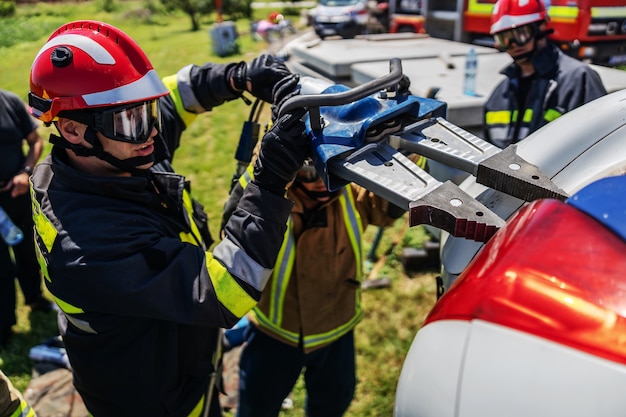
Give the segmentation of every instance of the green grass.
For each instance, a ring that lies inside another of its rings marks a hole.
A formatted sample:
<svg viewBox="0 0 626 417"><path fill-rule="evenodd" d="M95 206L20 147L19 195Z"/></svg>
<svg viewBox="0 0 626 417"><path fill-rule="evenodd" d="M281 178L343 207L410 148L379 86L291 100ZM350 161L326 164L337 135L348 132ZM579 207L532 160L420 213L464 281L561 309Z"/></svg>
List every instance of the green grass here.
<svg viewBox="0 0 626 417"><path fill-rule="evenodd" d="M43 4L20 6L17 18L0 20L0 38L5 38L5 43L0 43L0 88L12 90L26 100L30 65L35 55L55 28L71 20L84 19L101 20L116 25L131 35L145 51L161 76L172 74L188 63L225 62L253 59L267 46L262 42L255 42L247 35L249 21L237 21L241 54L224 58L214 56L209 31L214 22L210 19L202 20L203 30L191 33L188 19L182 14L153 16L146 20L141 2L123 2L114 13L103 13L93 2L80 2L80 10L75 5ZM404 356L419 325L435 300L434 270L407 276L399 260L404 245L418 245L425 238L422 227L406 228L407 217L397 220L392 230L386 232L377 252L379 256L386 254L386 261L377 275L391 278L390 288L363 291L365 317L356 330L358 388L348 416L391 416L396 385ZM178 172L191 179L194 196L203 203L210 217L210 225L214 233L218 230L221 211L235 166L234 155L242 123L248 117L249 109L240 99L216 108L213 112L201 115L184 134L174 162ZM56 320L54 314L33 313L24 305L20 294L16 332L7 349L0 352L0 367L23 392L31 377L31 364L27 353L31 347L56 334ZM301 416L304 396L301 380L294 391L294 409L282 412L286 416ZM371 227L366 232L366 253L377 229ZM254 19L261 19L267 14L267 10L257 8ZM41 133L47 138L49 130L42 128ZM266 117L269 113L269 106L265 106ZM395 240L403 237L396 246Z"/></svg>

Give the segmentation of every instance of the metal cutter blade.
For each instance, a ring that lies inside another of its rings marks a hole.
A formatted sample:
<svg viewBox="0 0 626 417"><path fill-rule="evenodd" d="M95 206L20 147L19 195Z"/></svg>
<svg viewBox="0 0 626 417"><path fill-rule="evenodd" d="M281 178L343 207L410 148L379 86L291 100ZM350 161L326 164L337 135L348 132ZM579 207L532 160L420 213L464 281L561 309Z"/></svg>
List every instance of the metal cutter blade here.
<svg viewBox="0 0 626 417"><path fill-rule="evenodd" d="M347 181L357 183L392 203L409 211L409 225L428 224L446 231L452 235L481 242L487 242L498 229L504 225L505 221L451 182L440 183L404 155L385 143L376 143L367 145L345 158L335 158L329 161L329 171Z"/></svg>

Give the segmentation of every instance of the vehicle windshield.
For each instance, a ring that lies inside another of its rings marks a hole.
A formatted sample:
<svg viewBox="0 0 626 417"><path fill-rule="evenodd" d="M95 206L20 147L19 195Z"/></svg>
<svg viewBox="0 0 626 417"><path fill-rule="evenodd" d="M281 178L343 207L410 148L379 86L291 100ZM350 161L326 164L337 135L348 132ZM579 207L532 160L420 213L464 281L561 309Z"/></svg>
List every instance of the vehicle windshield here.
<svg viewBox="0 0 626 417"><path fill-rule="evenodd" d="M337 7L349 6L354 5L360 2L362 0L320 0L319 3L320 4L324 6Z"/></svg>

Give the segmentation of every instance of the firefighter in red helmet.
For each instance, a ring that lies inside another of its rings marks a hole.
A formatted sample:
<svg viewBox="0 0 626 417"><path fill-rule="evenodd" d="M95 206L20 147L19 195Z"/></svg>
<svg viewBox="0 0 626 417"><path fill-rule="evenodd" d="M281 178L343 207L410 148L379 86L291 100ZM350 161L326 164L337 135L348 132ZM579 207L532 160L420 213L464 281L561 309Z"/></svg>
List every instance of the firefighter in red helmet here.
<svg viewBox="0 0 626 417"><path fill-rule="evenodd" d="M504 148L523 139L531 133L563 114L607 93L598 74L586 64L564 54L557 46L550 43L547 37L552 31L548 28L549 16L542 0L499 0L494 6L490 31L494 38L497 46L511 56L514 61L500 72L507 77L494 90L484 107L485 138L496 146Z"/></svg>
<svg viewBox="0 0 626 417"><path fill-rule="evenodd" d="M92 416L221 416L214 379L216 346L221 340L218 329L231 327L256 304L275 264L292 203L284 197L286 185L293 178L311 149L302 124L304 109L284 115L264 137L254 179L225 229L224 239L209 253L211 240L202 206L192 199L185 179L173 171L170 161L185 129L198 114L240 96L244 90L273 104L290 94L297 94L298 77L271 55L263 55L247 63L188 65L172 76L160 79L143 51L128 35L111 25L93 21L76 21L58 28L37 54L31 68L29 102L32 115L56 127L51 154L35 168L31 183L38 255L47 286L60 308L59 325L74 373L74 383Z"/></svg>

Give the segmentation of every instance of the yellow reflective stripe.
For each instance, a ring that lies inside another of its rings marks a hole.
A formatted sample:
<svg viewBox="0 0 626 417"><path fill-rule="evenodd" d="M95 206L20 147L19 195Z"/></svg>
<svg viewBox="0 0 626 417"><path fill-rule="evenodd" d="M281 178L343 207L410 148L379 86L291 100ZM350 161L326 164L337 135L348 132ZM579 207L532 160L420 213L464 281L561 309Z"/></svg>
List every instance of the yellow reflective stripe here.
<svg viewBox="0 0 626 417"><path fill-rule="evenodd" d="M510 123L512 119L512 113L507 110L502 111L490 111L485 114L486 125L506 124Z"/></svg>
<svg viewBox="0 0 626 417"><path fill-rule="evenodd" d="M191 197L189 193L185 190L183 190L183 204L186 210L185 214L191 226L191 232L180 231L179 237L182 242L186 242L192 244L196 246L200 246L201 242L201 236L197 226L193 220L193 217L191 213L193 213L193 205Z"/></svg>
<svg viewBox="0 0 626 417"><path fill-rule="evenodd" d="M342 194L339 198L339 201L342 207L347 230L352 246L355 255L357 268L356 269L356 278L360 283L362 276L362 269L358 266L362 265L362 250L361 246L363 230L361 218L356 206L353 195L349 186L343 188Z"/></svg>
<svg viewBox="0 0 626 417"><path fill-rule="evenodd" d="M526 109L524 113L523 122L526 123L530 123L532 120L533 114L534 114L532 109Z"/></svg>
<svg viewBox="0 0 626 417"><path fill-rule="evenodd" d="M175 74L163 78L162 80L165 85L170 92L170 96L174 102L176 110L179 115L183 120L185 126L189 126L193 122L197 116L197 114L187 111L184 107L183 101L180 95L179 88L178 90L177 75Z"/></svg>
<svg viewBox="0 0 626 417"><path fill-rule="evenodd" d="M548 109L545 113L544 115L544 119L549 122L550 122L556 119L562 115L563 114L554 109Z"/></svg>
<svg viewBox="0 0 626 417"><path fill-rule="evenodd" d="M551 18L556 19L560 19L575 20L578 16L579 9L575 6L551 6L548 10L548 14Z"/></svg>
<svg viewBox="0 0 626 417"><path fill-rule="evenodd" d="M32 203L33 219L36 231L42 241L49 252L51 250L58 233L52 222L48 219L42 211L39 203L36 199L31 184L31 199Z"/></svg>
<svg viewBox="0 0 626 417"><path fill-rule="evenodd" d="M487 15L491 16L494 5L494 2L488 2L477 0L468 0L467 12L468 14L477 15Z"/></svg>
<svg viewBox="0 0 626 417"><path fill-rule="evenodd" d="M239 177L238 181L242 188L245 189L253 177L253 168L250 164L244 173Z"/></svg>
<svg viewBox="0 0 626 417"><path fill-rule="evenodd" d="M332 330L332 331L316 335L309 336L305 336L303 342L305 347L310 348L327 343L330 340L334 340L338 338L346 333L354 327L362 318L362 310L359 308L356 315L348 322L343 325ZM360 308L360 302L359 305Z"/></svg>
<svg viewBox="0 0 626 417"><path fill-rule="evenodd" d="M288 219L287 226L282 244L277 259L280 260L274 267L272 284L270 289L271 293L271 299L269 315L271 322L278 326L282 325L283 312L282 308L286 292L291 276L295 259L295 239L293 235L293 219L290 214Z"/></svg>
<svg viewBox="0 0 626 417"><path fill-rule="evenodd" d="M55 301L58 305L60 309L64 312L68 314L77 314L84 313L83 309L72 305L52 295Z"/></svg>
<svg viewBox="0 0 626 417"><path fill-rule="evenodd" d="M622 18L626 17L626 7L591 7L591 16L594 18Z"/></svg>
<svg viewBox="0 0 626 417"><path fill-rule="evenodd" d="M193 409L188 416L189 417L201 417L204 410L205 395L203 395L200 400Z"/></svg>
<svg viewBox="0 0 626 417"><path fill-rule="evenodd" d="M36 417L36 415L34 409L29 406L25 400L21 399L19 407L9 416L12 417Z"/></svg>
<svg viewBox="0 0 626 417"><path fill-rule="evenodd" d="M207 268L217 297L221 304L225 306L229 311L237 317L242 317L256 305L256 301L241 287L222 264L213 258L213 256L209 251L206 255L207 263Z"/></svg>
<svg viewBox="0 0 626 417"><path fill-rule="evenodd" d="M277 264L274 270L272 284L269 317L264 314L257 306L253 310L256 320L260 326L269 329L291 343L298 344L300 339L299 333L289 331L280 327L282 323L283 308L285 295L295 259L295 241L292 234L293 223L290 216L287 232L279 253ZM361 218L349 186L343 188L342 193L338 198L341 205L345 225L355 257L356 273L356 278L360 283L362 279L362 240L363 228ZM304 340L304 347L308 348L323 344L336 339L351 329L362 317L362 311L360 299L360 287L356 292L356 313L350 321L328 332L324 333L306 336Z"/></svg>
<svg viewBox="0 0 626 417"><path fill-rule="evenodd" d="M29 186L31 197L32 215L36 233L37 233L40 239L46 247L48 252L50 252L57 237L58 233L52 222L45 216L38 201L36 200L32 183ZM47 263L38 244L35 244L35 250L38 263L45 279L49 282L52 282L47 267Z"/></svg>
<svg viewBox="0 0 626 417"><path fill-rule="evenodd" d="M422 169L425 169L427 162L428 159L425 157L421 155L420 154L415 162L416 166L417 166Z"/></svg>
<svg viewBox="0 0 626 417"><path fill-rule="evenodd" d="M275 333L279 335L286 340L290 341L292 343L297 345L299 343L300 337L299 333L291 332L275 325L271 321L268 317L264 315L262 311L256 306L253 310L253 314L257 323L262 327L270 329Z"/></svg>
<svg viewBox="0 0 626 417"><path fill-rule="evenodd" d="M37 261L44 277L48 282L52 282L49 273L47 265L47 262L43 255L39 246L36 242L35 244L35 250Z"/></svg>

